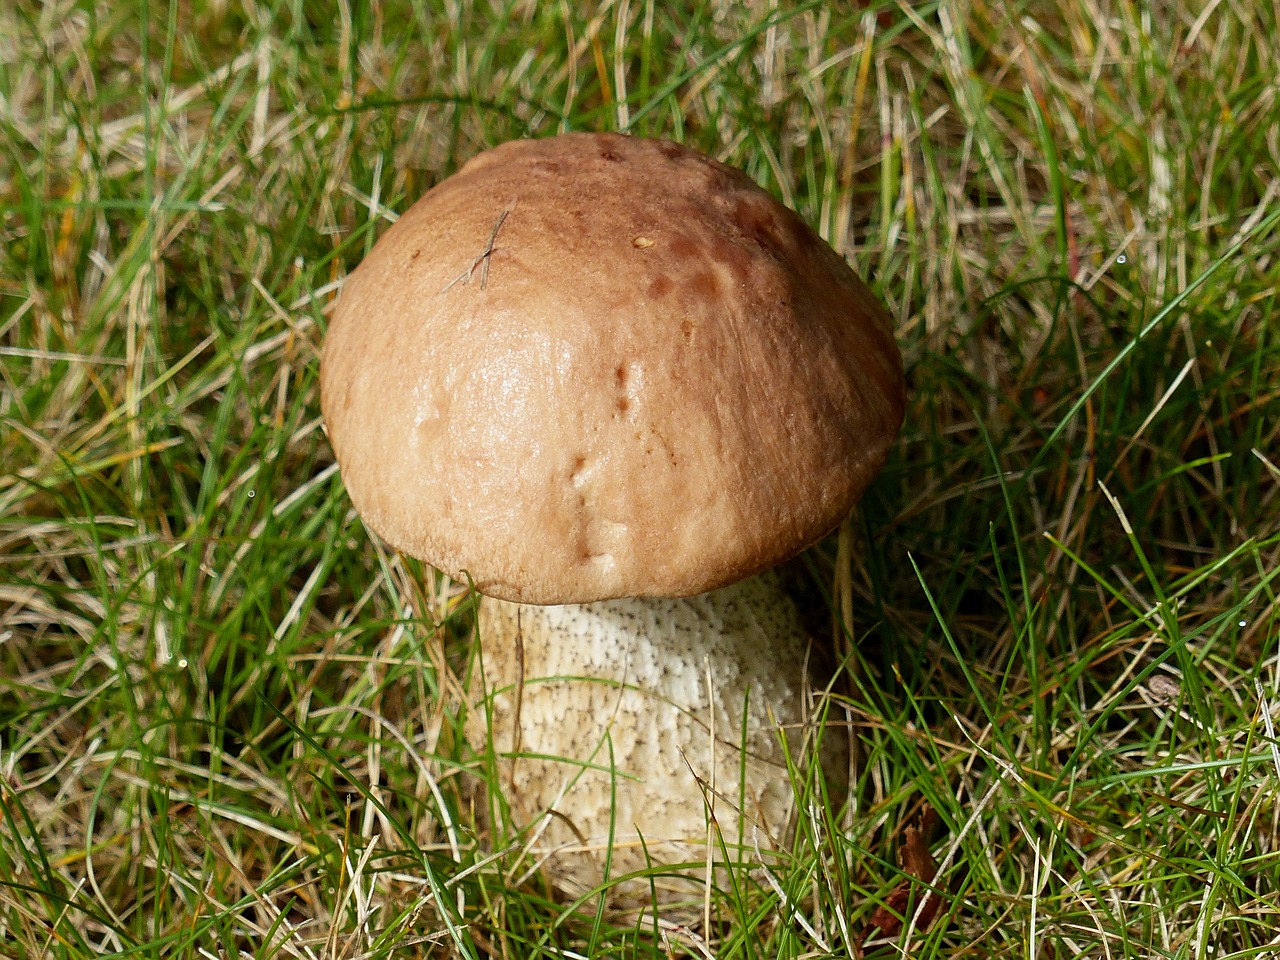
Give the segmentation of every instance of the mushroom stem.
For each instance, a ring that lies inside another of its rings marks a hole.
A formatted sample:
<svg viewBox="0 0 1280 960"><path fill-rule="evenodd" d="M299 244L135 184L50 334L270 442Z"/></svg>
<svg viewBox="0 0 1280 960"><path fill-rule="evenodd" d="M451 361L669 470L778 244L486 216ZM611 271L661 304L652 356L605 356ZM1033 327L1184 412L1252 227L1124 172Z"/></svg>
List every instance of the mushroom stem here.
<svg viewBox="0 0 1280 960"><path fill-rule="evenodd" d="M481 674L487 692L469 719L474 744L491 741L514 826L527 829L530 850L546 860L552 881L572 893L591 889L610 877L620 877L658 864L664 868L656 879L661 900L694 894L693 879L704 876L706 862L753 860L755 850L774 851L789 843L797 796L787 761L803 770L814 743L821 694L830 678L817 664L794 605L771 572L722 589L683 599L621 599L581 605L532 606L485 598L480 611ZM838 732L821 739L821 764L832 789L847 789L848 743ZM610 898L650 897L650 877L613 887Z"/></svg>

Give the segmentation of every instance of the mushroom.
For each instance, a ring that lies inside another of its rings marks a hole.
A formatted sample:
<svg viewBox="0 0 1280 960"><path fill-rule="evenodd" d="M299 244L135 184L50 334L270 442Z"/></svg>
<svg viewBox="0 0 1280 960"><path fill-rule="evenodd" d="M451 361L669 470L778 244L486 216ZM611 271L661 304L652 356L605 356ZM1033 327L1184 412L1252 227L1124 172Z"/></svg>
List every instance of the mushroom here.
<svg viewBox="0 0 1280 960"><path fill-rule="evenodd" d="M735 858L785 846L795 794L787 769L811 748L817 712L809 694L831 682L772 568L826 535L844 519L881 466L904 415L903 370L888 314L845 262L799 218L741 173L677 143L608 134L572 134L503 144L475 157L402 214L347 280L326 337L321 367L322 409L346 487L364 521L389 543L479 590L481 664L467 731L479 748L492 743L514 820L559 885L576 892L653 864L684 865ZM837 787L847 779L847 742L826 736L819 757ZM660 898L680 895L684 872L673 867L658 880ZM649 880L626 889L646 896Z"/></svg>

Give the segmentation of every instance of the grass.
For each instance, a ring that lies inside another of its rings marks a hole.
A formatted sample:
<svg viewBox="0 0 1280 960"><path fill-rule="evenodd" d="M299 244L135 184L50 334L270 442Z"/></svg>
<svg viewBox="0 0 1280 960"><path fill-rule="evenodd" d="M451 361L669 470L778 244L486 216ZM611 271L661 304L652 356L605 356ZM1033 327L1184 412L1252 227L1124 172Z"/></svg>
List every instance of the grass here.
<svg viewBox="0 0 1280 960"><path fill-rule="evenodd" d="M1263 957L1280 944L1280 755L1276 740L1280 622L1280 95L1276 11L1266 5L1080 3L660 4L621 0L578 14L577 5L459 0L420 11L398 4L13 2L0 6L0 957L822 956ZM617 128L682 139L746 170L822 231L876 287L896 317L913 393L902 439L854 522L803 561L813 592L847 619L851 714L863 753L849 804L816 803L784 870L743 876L695 918L570 911L498 839L482 833L464 788L477 766L460 738L459 683L470 651L464 592L379 546L350 510L318 417L317 353L338 286L396 212L478 150L516 136ZM924 843L937 867L933 922L918 910L930 888L907 855Z"/></svg>

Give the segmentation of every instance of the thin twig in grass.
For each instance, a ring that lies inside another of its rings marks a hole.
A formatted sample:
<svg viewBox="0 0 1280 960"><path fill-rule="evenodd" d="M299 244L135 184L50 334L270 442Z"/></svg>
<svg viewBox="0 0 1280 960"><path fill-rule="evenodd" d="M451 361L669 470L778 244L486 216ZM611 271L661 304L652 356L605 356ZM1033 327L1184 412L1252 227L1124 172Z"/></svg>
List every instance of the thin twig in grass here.
<svg viewBox="0 0 1280 960"><path fill-rule="evenodd" d="M1255 678L1255 691L1258 699L1260 715L1263 721L1272 758L1278 777L1280 777L1280 748L1277 744L1276 733L1271 713L1271 703L1267 698L1261 681Z"/></svg>
<svg viewBox="0 0 1280 960"><path fill-rule="evenodd" d="M95 355L77 354L59 351L54 351L5 346L0 346L0 356L9 356L29 359L72 362L124 366L127 362L121 358L102 355Z"/></svg>
<svg viewBox="0 0 1280 960"><path fill-rule="evenodd" d="M452 280L441 292L446 292L459 283L468 284L477 266L481 267L480 289L486 288L491 256L494 251L497 236L508 215L514 210L514 204L502 212L497 219L484 249L471 263L468 268Z"/></svg>

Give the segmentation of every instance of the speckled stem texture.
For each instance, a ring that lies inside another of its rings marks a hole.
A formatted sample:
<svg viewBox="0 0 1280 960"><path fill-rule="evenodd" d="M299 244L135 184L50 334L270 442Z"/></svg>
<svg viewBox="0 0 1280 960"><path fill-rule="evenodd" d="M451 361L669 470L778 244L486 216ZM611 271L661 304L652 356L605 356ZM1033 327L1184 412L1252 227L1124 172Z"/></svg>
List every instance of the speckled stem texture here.
<svg viewBox="0 0 1280 960"><path fill-rule="evenodd" d="M470 734L477 745L491 742L515 826L528 828L533 853L545 857L554 882L573 893L592 888L604 880L607 851L613 849L608 872L615 878L656 865L666 866L655 879L660 899L698 896L708 859L755 862L758 853L783 849L791 837L797 791L788 772L787 754L802 776L814 743L829 676L818 667L794 606L769 573L733 586L684 599L625 599L588 604L537 607L484 599L480 617L483 677L490 694L472 709ZM831 789L847 789L849 747L844 726L835 725L821 736L821 764ZM609 892L612 898L649 898L651 878L629 880Z"/></svg>

